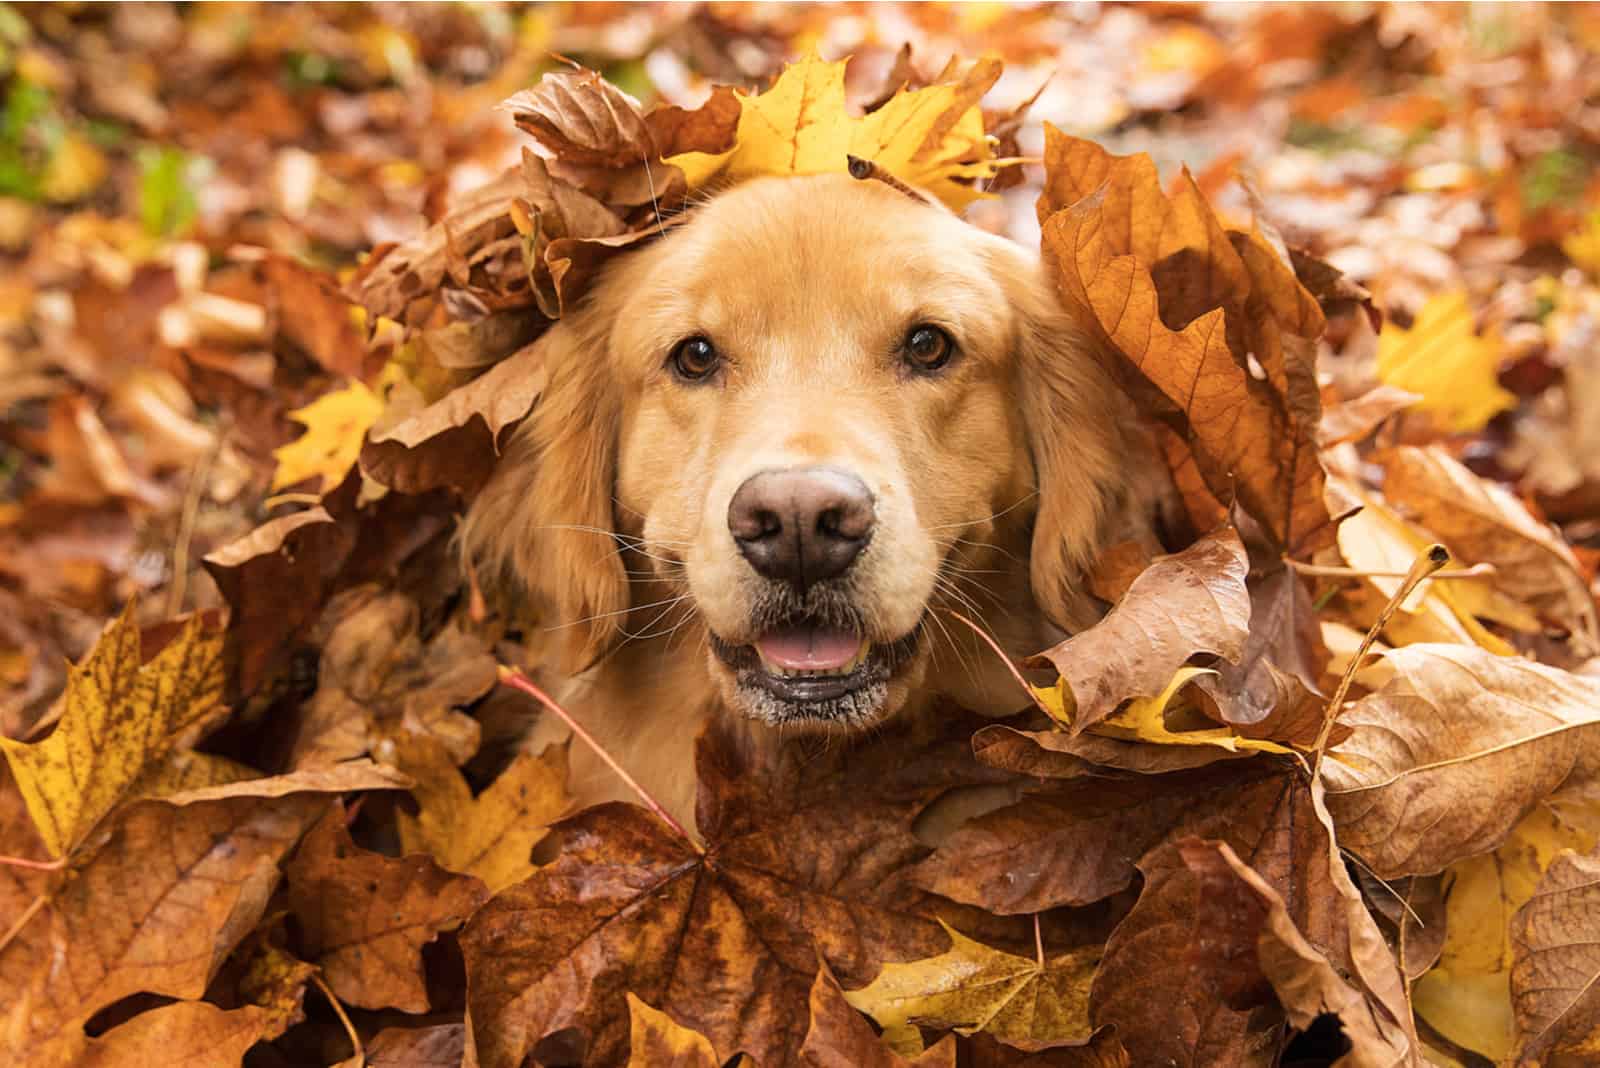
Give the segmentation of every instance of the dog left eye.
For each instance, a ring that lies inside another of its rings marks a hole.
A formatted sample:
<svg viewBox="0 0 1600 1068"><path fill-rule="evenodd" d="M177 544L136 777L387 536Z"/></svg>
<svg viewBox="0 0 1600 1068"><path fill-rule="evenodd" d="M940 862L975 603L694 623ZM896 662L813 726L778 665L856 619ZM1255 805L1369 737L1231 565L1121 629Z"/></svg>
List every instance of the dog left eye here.
<svg viewBox="0 0 1600 1068"><path fill-rule="evenodd" d="M912 370L923 373L936 371L946 365L955 353L955 344L947 332L940 328L929 324L920 324L909 331L902 344L903 359Z"/></svg>
<svg viewBox="0 0 1600 1068"><path fill-rule="evenodd" d="M714 373L721 363L721 357L711 342L703 336L693 336L682 341L674 348L669 361L672 369L680 379L691 382L704 380Z"/></svg>

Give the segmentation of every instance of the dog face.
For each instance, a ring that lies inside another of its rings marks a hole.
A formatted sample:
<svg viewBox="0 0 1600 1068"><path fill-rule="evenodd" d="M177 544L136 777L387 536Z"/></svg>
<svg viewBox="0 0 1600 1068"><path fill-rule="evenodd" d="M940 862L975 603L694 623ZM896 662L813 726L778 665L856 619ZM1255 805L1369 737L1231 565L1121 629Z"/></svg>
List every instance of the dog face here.
<svg viewBox="0 0 1600 1068"><path fill-rule="evenodd" d="M587 306L546 335L550 385L467 518L463 540L484 573L531 591L551 623L572 626L574 665L623 640L658 641L681 625L704 630L704 654L687 640L665 655L704 656L707 677L732 711L775 726L813 728L864 727L893 713L940 670L979 681L970 664L938 663L972 657L941 614L954 608L990 627L1042 613L1065 625L1076 615L1078 577L1119 494L1124 453L1111 388L1034 262L1013 246L897 190L840 176L756 179L710 200L686 224L608 269Z"/></svg>

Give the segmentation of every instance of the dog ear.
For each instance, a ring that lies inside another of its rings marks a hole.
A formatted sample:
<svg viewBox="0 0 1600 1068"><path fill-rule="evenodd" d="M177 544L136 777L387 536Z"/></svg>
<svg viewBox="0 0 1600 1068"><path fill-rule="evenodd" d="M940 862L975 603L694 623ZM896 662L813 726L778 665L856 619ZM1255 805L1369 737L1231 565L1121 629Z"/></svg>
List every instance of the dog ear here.
<svg viewBox="0 0 1600 1068"><path fill-rule="evenodd" d="M1093 624L1100 611L1086 588L1086 578L1109 534L1130 509L1131 487L1139 477L1138 460L1147 447L1134 405L1115 383L1090 336L1064 306L1042 268L1030 263L1009 272L1013 306L1021 314L1017 386L1038 493L1030 556L1030 583L1037 604L1053 622L1071 631Z"/></svg>
<svg viewBox="0 0 1600 1068"><path fill-rule="evenodd" d="M462 554L481 582L527 599L544 626L554 629L565 669L574 673L598 659L622 631L630 596L624 564L611 531L616 530L613 504L621 402L606 369L604 332L594 327L598 316L580 316L557 323L542 340L549 382L529 417L516 429L490 480L471 505L457 537Z"/></svg>

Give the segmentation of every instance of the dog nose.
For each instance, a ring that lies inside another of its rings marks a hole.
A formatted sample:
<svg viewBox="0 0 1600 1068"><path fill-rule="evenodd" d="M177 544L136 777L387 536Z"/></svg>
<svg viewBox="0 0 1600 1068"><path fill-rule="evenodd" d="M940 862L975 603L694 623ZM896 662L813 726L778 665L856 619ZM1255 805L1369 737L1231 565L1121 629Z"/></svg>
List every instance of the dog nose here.
<svg viewBox="0 0 1600 1068"><path fill-rule="evenodd" d="M747 479L734 494L728 512L728 528L745 559L762 575L801 587L837 576L849 567L870 539L876 519L872 495L859 477L840 469L817 466L764 471Z"/></svg>

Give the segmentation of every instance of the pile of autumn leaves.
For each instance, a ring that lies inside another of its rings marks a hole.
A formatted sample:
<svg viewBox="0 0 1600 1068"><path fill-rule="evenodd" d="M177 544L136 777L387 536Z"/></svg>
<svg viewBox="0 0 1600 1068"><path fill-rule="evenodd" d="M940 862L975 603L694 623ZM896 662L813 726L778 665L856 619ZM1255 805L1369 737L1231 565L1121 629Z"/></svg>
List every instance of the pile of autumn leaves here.
<svg viewBox="0 0 1600 1068"><path fill-rule="evenodd" d="M1581 1064L1600 1033L1599 855L1600 641L1586 578L1560 536L1438 446L1377 446L1387 422L1419 398L1384 387L1324 408L1313 364L1326 310L1361 315L1361 293L1258 226L1226 228L1185 175L1168 194L1150 164L1050 131L1040 212L1049 267L1152 421L1183 504L1177 552L1150 561L1133 545L1112 546L1092 577L1107 618L1042 655L1060 681L1017 696L1032 712L998 724L951 713L942 738L881 735L847 753L796 752L778 766L745 767L714 730L699 745L699 840L688 840L636 805L608 804L565 817L563 750L492 759L514 698L494 685L507 634L449 562L450 517L488 476L497 439L537 402L540 334L611 253L659 234L702 182L839 167L850 153L958 204L999 167L976 104L999 70L983 63L854 118L845 111L842 66L806 60L757 98L719 90L701 110L647 113L588 71L552 75L509 107L543 148L406 247L378 250L352 284L388 357L357 472L333 466L319 504L274 520L207 562L231 608L225 633L191 620L141 630L125 612L71 676L52 734L28 743L5 740L0 822L0 874L0 1051L11 1065L233 1063L258 1042L297 1062L376 1064L582 1064L931 1065L971 1065L1270 1065L1319 1017L1336 1017L1351 1065L1468 1064L1470 1053L1531 1064ZM920 812L952 787L1018 787L1018 798L928 849L912 831Z"/></svg>

